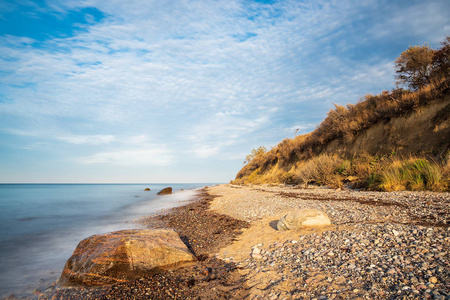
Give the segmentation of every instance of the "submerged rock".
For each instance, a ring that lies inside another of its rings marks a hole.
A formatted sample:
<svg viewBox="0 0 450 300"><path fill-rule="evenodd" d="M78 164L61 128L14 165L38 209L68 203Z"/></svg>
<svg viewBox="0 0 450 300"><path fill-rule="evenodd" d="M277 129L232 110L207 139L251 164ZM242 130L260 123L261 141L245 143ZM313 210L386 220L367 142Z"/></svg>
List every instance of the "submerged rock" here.
<svg viewBox="0 0 450 300"><path fill-rule="evenodd" d="M102 285L128 281L159 271L159 268L176 265L181 263L196 260L175 231L159 229L160 230L126 230L108 233L103 235L95 235L81 241L65 265L59 282L65 285Z"/></svg>
<svg viewBox="0 0 450 300"><path fill-rule="evenodd" d="M168 187L166 188L165 188L158 192L157 195L165 195L172 194L172 187Z"/></svg>
<svg viewBox="0 0 450 300"><path fill-rule="evenodd" d="M304 209L302 210L298 210L292 211L287 214L280 219L277 225L277 229L280 231L293 230L308 227L323 227L331 225L331 221L325 212L315 209Z"/></svg>

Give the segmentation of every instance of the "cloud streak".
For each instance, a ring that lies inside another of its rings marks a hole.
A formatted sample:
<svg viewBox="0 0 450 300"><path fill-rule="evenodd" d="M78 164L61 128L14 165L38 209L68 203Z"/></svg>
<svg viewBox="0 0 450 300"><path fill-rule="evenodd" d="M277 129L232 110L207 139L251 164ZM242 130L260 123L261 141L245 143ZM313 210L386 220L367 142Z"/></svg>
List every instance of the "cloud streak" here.
<svg viewBox="0 0 450 300"><path fill-rule="evenodd" d="M101 152L86 156L77 158L77 162L88 165L104 164L116 166L141 166L145 165L158 166L166 166L172 164L172 155L166 149L162 148L158 145L159 149L135 149L121 150L110 152Z"/></svg>
<svg viewBox="0 0 450 300"><path fill-rule="evenodd" d="M48 32L44 40L40 35L18 36L0 33L0 106L1 126L24 132L42 132L41 141L58 141L73 147L67 150L67 159L86 165L119 164L122 159L125 165L168 165L185 160L191 161L191 170L207 159L218 158L217 164L229 166L224 177L233 177L242 162L234 157L261 145L272 146L283 139L287 128L312 128L333 104L353 102L366 93L376 93L393 86L392 62L410 43L429 41L435 44L444 37L450 24L445 14L450 5L442 1L366 1L359 3L347 1L277 1L269 5L252 1L148 1L52 0L39 7L39 16L50 15L65 20L74 15L83 16L83 24L71 24L72 30L65 34ZM27 2L19 2L3 12L3 18L8 18L8 11L25 7ZM79 150L86 154L79 159ZM237 161L230 166L230 157Z"/></svg>

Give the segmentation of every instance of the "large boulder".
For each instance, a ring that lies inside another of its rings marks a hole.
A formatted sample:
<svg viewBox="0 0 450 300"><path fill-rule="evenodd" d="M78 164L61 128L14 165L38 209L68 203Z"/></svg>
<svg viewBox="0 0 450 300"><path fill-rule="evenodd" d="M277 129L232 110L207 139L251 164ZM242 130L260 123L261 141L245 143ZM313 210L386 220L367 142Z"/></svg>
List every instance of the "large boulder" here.
<svg viewBox="0 0 450 300"><path fill-rule="evenodd" d="M176 232L172 230L136 230L115 231L102 235L94 235L83 240L79 243L72 255L66 263L59 282L65 285L89 285L87 286L110 284L132 280L150 274L158 272L163 267L173 266L181 263L195 260L194 256L189 251Z"/></svg>
<svg viewBox="0 0 450 300"><path fill-rule="evenodd" d="M304 209L302 210L297 210L289 212L289 213L281 218L277 224L277 228L279 231L294 230L302 228L313 227L323 227L331 225L331 221L325 212L319 210L313 209Z"/></svg>
<svg viewBox="0 0 450 300"><path fill-rule="evenodd" d="M172 194L172 187L168 187L166 188L165 188L158 192L157 195L165 195Z"/></svg>

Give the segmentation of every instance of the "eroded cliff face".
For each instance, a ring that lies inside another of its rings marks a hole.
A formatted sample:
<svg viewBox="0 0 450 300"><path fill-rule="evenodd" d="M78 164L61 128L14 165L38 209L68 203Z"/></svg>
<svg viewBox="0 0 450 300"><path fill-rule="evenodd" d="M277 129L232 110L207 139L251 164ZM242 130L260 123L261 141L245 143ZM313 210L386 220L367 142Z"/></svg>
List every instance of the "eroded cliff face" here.
<svg viewBox="0 0 450 300"><path fill-rule="evenodd" d="M335 153L350 157L357 155L363 152L373 155L378 155L389 154L393 152L400 154L422 154L429 155L436 158L442 157L446 152L450 150L450 97L447 97L444 101L432 104L417 111L411 113L403 117L397 117L392 119L385 123L380 122L357 135L352 141L338 140L334 140L327 145L322 153Z"/></svg>
<svg viewBox="0 0 450 300"><path fill-rule="evenodd" d="M364 153L373 156L395 153L403 156L414 155L431 157L439 161L450 152L450 95L447 91L440 99L436 99L428 105L424 106L405 115L378 122L366 129L359 132L351 138L337 138L318 148L304 151L299 150L300 141L308 136L297 137L298 141L294 140L284 141L261 157L257 157L241 169L235 178L241 182L250 176L255 176L255 172L260 176L267 176L276 178L294 168L296 164L302 163L315 156L322 154L337 154L344 158L351 158Z"/></svg>

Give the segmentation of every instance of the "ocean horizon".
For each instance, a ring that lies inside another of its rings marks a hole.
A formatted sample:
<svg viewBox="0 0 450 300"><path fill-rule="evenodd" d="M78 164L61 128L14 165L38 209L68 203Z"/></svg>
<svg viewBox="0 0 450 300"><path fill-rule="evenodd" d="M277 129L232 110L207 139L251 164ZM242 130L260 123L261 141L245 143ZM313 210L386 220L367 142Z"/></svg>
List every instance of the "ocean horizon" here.
<svg viewBox="0 0 450 300"><path fill-rule="evenodd" d="M81 240L91 235L126 229L143 228L136 220L182 204L193 199L201 187L212 185L216 183L156 183L149 184L139 183L0 183L0 298L13 294L18 297L26 297L31 299L58 280L66 261ZM169 186L173 188L173 195L157 196L158 191ZM151 191L144 191L148 187Z"/></svg>

